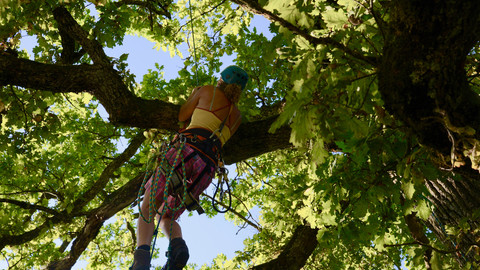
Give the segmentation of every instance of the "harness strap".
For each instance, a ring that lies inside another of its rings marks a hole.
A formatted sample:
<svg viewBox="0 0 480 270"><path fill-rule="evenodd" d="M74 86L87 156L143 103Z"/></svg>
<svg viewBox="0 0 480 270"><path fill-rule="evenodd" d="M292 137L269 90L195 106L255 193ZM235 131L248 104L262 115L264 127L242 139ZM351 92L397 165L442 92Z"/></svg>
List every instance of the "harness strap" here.
<svg viewBox="0 0 480 270"><path fill-rule="evenodd" d="M214 101L216 91L217 87L215 85L213 95L209 111L212 111L212 109Z"/></svg>
<svg viewBox="0 0 480 270"><path fill-rule="evenodd" d="M225 125L227 120L229 117L231 113L233 108L233 105L229 100L230 104L230 109L228 114L225 118L221 123L218 129L214 131L212 135L217 133L221 135L219 136L222 136L222 133L221 133ZM215 97L215 93L216 93L217 86L215 86L214 89L213 95L209 110L211 112L212 110ZM235 126L237 125L238 119L237 120L234 125Z"/></svg>
<svg viewBox="0 0 480 270"><path fill-rule="evenodd" d="M210 131L200 128L187 129L189 130L182 131L182 135L186 137L187 141L186 143L193 148L199 153L201 158L209 165L213 167L217 167L217 162L219 157L218 154L221 148L221 143L217 136L213 135Z"/></svg>
<svg viewBox="0 0 480 270"><path fill-rule="evenodd" d="M193 189L198 183L201 179L207 172L208 167L206 166L205 166L197 178L195 179L187 190L187 192L191 192Z"/></svg>
<svg viewBox="0 0 480 270"><path fill-rule="evenodd" d="M234 129L240 120L242 118L240 117L238 118L237 119L232 127L230 127L230 131L234 130Z"/></svg>
<svg viewBox="0 0 480 270"><path fill-rule="evenodd" d="M225 118L221 123L218 129L213 132L212 136L217 133L220 134L220 138L222 135L222 131L226 123L226 122L230 115L233 109L233 105L234 104L230 105L230 109L229 112Z"/></svg>

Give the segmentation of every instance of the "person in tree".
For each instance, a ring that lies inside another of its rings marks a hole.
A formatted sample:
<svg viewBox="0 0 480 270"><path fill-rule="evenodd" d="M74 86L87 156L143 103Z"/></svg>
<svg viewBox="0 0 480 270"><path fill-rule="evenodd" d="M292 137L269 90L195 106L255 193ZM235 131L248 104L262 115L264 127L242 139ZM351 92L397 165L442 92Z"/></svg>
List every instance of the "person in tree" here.
<svg viewBox="0 0 480 270"><path fill-rule="evenodd" d="M238 66L229 66L221 72L221 77L218 81L216 86L210 85L195 88L187 100L181 107L178 117L181 122L189 122L187 128L181 131L173 143L173 147L168 150L165 157L173 168L181 175L183 170L181 164L174 164L180 143L178 137L187 140L180 152L185 165L185 181L188 190L197 201L199 196L210 184L214 175L217 165L221 148L236 131L241 121L241 115L237 105L241 93L248 81L248 74ZM160 219L160 226L165 235L170 237L169 249L167 262L162 269L174 270L181 269L186 265L189 257L188 247L182 237L181 227L176 221L185 209L183 206L180 210L173 212L168 209ZM130 269L141 270L150 268L150 247L154 232L154 222L149 223L139 216L137 226L137 248L134 253L134 262ZM144 217L148 215L150 196L153 180L157 181L157 190L155 198L155 203L159 213L162 213L164 205L164 193L166 182L165 174L158 167L145 186L145 195L141 205L141 210ZM167 203L173 209L182 203L177 196L169 196Z"/></svg>

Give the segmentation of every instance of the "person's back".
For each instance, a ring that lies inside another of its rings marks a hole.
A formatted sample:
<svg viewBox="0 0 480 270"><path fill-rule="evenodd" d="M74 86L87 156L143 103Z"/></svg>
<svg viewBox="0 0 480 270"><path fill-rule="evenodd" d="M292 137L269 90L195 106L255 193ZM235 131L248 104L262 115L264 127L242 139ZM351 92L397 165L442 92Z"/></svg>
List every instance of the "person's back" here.
<svg viewBox="0 0 480 270"><path fill-rule="evenodd" d="M241 120L241 115L236 105L230 101L222 90L221 86L205 86L195 90L195 99L197 103L193 102L179 114L179 121L190 119L190 123L186 129L203 128L215 134L221 141L223 145L235 132L237 130ZM195 105L193 112L191 107ZM222 123L224 123L223 127L221 129ZM185 111L185 115L181 113Z"/></svg>

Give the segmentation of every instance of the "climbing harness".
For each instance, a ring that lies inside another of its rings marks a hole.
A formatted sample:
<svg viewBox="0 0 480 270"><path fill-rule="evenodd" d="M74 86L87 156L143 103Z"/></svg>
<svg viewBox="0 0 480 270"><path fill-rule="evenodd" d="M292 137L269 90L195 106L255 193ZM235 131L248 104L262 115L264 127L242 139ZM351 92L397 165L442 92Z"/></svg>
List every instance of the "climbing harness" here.
<svg viewBox="0 0 480 270"><path fill-rule="evenodd" d="M154 232L154 236L150 258L153 257L159 226L163 217L169 209L172 213L172 217L170 227L169 238L171 238L173 224L175 213L183 207L190 211L196 211L200 214L204 213L204 209L200 205L198 201L191 192L206 172L207 168L211 167L218 168L216 170L219 180L215 194L217 194L220 186L220 201L222 201L225 192L222 187L223 183L227 183L227 189L230 196L230 206L231 202L230 188L227 179L228 170L223 167L223 161L221 158L221 143L219 138L213 133L205 129L198 128L194 129L189 129L177 134L176 138L167 145L163 144L160 148L155 150L153 172L148 174L151 161L147 162L147 170L137 197L137 202L141 218L148 223L153 222L154 215L159 214L159 219ZM187 188L185 163L197 153L203 161L208 164L196 179ZM150 192L148 216L144 216L140 206L141 198L145 190L145 186L150 176L152 177ZM163 198L163 209L159 213L156 201L156 197L159 181L163 174L165 178L165 184ZM195 149L194 153L186 156L182 156L182 152L186 144ZM168 202L169 196L172 196L181 203L176 207L171 207ZM166 157L172 148L176 149L174 159ZM220 212L212 199L213 208L223 214L231 208ZM220 133L226 120L222 121L222 127L215 131ZM166 253L167 257L171 254L170 244ZM173 160L173 164L170 164L169 160ZM167 260L167 270L169 260Z"/></svg>
<svg viewBox="0 0 480 270"><path fill-rule="evenodd" d="M167 162L162 164L164 165L158 169L165 175L172 173L171 181L169 184L169 188L172 192L172 194L178 195L183 191L186 184L184 181L184 177L178 172ZM184 198L184 205L188 211L194 211L194 210L198 212L198 214L203 214L204 212L203 208L199 204L192 194L187 190L186 194Z"/></svg>

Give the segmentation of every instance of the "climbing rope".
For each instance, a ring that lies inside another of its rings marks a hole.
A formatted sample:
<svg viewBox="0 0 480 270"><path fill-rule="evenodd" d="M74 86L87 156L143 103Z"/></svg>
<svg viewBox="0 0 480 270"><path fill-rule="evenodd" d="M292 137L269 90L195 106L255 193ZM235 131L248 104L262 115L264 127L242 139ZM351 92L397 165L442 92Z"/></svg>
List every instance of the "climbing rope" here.
<svg viewBox="0 0 480 270"><path fill-rule="evenodd" d="M185 179L186 173L184 160L181 158L181 154L184 148L186 142L186 138L180 136L175 156L174 163L165 175L166 178L163 196L163 207L161 213L158 210L156 206L156 195L158 187L158 183L162 174L161 169L164 165L167 154L175 145L171 143L168 147L162 147L163 150L156 151L156 153L160 152L161 159L158 155L154 155L154 159L157 160L160 158L160 162L156 164L152 181L153 181L150 191L148 219L142 213L140 203L142 194L145 192L145 186L148 180L149 175L148 170L150 162L147 162L147 171L146 173L137 197L137 202L141 218L147 223L154 222L154 214L158 214L160 217L155 229L153 243L150 257L152 258L154 253L158 232L158 228L165 213L169 210L172 212L172 217L170 225L169 240L171 240L174 216L178 210L185 206L185 200L187 192L187 188L185 182L183 185L183 193L180 200L180 204L176 207L172 207L168 204L169 192L170 187L174 188L172 181L172 177L177 166L181 164L182 172L182 179ZM171 252L171 247L169 246L167 253ZM168 268L168 259L167 261L167 270Z"/></svg>
<svg viewBox="0 0 480 270"><path fill-rule="evenodd" d="M192 6L190 0L188 1L189 5L190 19L190 23L192 35L193 48L194 54L195 72L196 82L197 86L199 85L198 74L198 64L196 51L195 38L195 34L193 24L193 19Z"/></svg>
<svg viewBox="0 0 480 270"><path fill-rule="evenodd" d="M137 204L141 218L147 223L154 222L154 215L159 214L159 219L154 231L154 237L150 257L152 259L154 252L158 233L158 229L163 217L167 211L171 211L171 215L169 235L169 240L171 241L173 226L175 215L182 207L186 207L187 190L185 161L182 156L182 152L188 139L180 133L178 139L170 143L166 147L164 143L159 149L155 149L155 153L153 159L155 164L153 170L149 170L152 158L147 161L146 172L140 189L137 198ZM212 205L215 210L220 213L225 213L230 210L232 201L231 197L230 186L228 180L228 170L223 165L223 161L219 158L218 166L216 172L218 176L218 183L214 194L212 198ZM141 198L145 190L145 186L150 176L152 176L152 181L151 185L148 212L148 219L143 213L141 209ZM163 195L163 206L160 213L156 203L156 196L158 188L158 184L163 174L165 178L165 183ZM181 181L183 191L180 197L177 188L172 182L175 171L180 165L181 169ZM228 192L229 200L228 207L224 210L219 210L216 205L223 201L224 194ZM173 164L168 164L167 155L172 148L176 148L175 158ZM178 206L170 206L168 201L171 192L176 199L180 199ZM167 251L167 258L171 252L170 244ZM227 185L226 192L223 188L223 182ZM220 197L218 201L214 200L218 193ZM168 269L169 260L167 259L166 269ZM166 161L169 166L164 167Z"/></svg>

